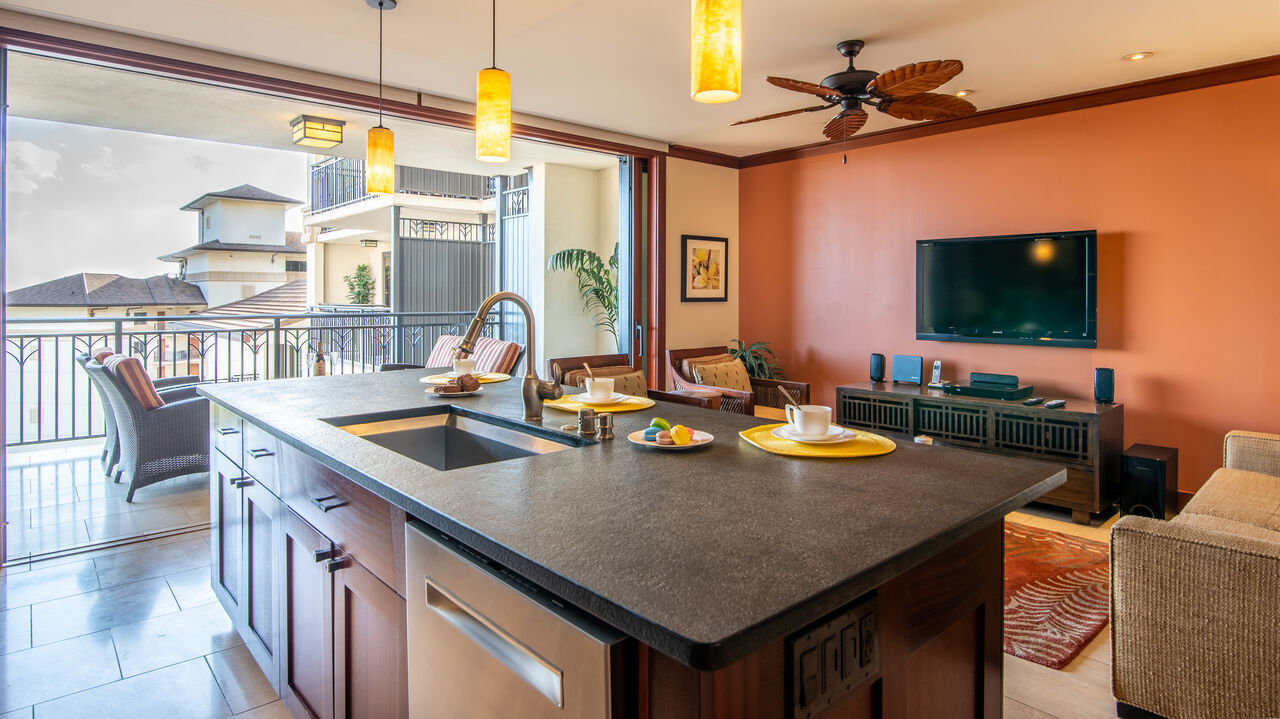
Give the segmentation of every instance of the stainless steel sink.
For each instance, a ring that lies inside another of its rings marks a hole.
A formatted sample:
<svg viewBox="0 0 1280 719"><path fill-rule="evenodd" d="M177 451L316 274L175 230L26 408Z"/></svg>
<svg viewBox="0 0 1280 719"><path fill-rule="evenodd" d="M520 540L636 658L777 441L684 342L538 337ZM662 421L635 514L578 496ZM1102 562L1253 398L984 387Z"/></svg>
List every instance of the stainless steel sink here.
<svg viewBox="0 0 1280 719"><path fill-rule="evenodd" d="M459 410L453 407L441 407L333 418L325 421L357 436L439 470L444 471L536 455L558 452L593 443L587 440L523 426L497 418Z"/></svg>

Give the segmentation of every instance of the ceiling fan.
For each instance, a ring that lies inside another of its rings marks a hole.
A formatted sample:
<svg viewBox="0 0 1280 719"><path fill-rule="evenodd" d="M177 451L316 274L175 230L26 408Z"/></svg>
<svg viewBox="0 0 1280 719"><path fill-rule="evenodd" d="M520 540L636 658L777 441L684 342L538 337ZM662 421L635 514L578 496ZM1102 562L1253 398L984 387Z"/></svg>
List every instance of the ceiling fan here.
<svg viewBox="0 0 1280 719"><path fill-rule="evenodd" d="M817 96L825 104L772 114L732 123L739 125L827 109L838 106L841 110L824 126L823 133L831 141L845 141L860 130L868 119L864 104L894 117L913 121L951 119L974 113L977 107L957 96L929 92L958 75L964 69L960 60L937 60L908 64L884 73L855 69L853 59L866 44L861 40L845 40L835 47L848 61L848 69L828 76L819 84L769 75L766 81L780 88Z"/></svg>

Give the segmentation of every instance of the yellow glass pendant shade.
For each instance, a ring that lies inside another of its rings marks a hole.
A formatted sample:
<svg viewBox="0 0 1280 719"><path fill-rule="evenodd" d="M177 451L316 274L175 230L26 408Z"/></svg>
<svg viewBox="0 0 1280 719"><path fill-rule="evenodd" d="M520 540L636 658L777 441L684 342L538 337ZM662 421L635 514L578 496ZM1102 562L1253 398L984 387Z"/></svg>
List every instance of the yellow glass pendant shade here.
<svg viewBox="0 0 1280 719"><path fill-rule="evenodd" d="M366 177L366 191L371 194L389 194L393 193L394 169L394 148L393 131L380 125L370 129L368 133L367 155L365 171Z"/></svg>
<svg viewBox="0 0 1280 719"><path fill-rule="evenodd" d="M479 71L477 81L476 132L476 159L487 162L503 162L510 160L511 136L511 75L500 69L491 67Z"/></svg>
<svg viewBox="0 0 1280 719"><path fill-rule="evenodd" d="M692 0L691 55L691 95L694 100L703 103L724 103L738 99L741 93L742 59L742 23L741 0Z"/></svg>

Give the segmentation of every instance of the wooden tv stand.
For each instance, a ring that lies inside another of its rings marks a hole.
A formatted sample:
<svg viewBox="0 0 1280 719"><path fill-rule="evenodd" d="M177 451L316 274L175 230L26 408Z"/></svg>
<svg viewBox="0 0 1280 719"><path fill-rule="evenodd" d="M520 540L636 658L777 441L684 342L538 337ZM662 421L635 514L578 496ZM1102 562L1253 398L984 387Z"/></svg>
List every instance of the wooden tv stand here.
<svg viewBox="0 0 1280 719"><path fill-rule="evenodd" d="M923 434L950 445L1050 461L1067 466L1067 483L1043 496L1039 501L1070 509L1075 523L1088 524L1092 515L1107 511L1117 499L1123 446L1123 405L1068 399L1065 407L1058 409L1022 405L1021 400L1008 401L946 394L940 389L883 382L865 382L837 387L837 421L842 425L911 436Z"/></svg>

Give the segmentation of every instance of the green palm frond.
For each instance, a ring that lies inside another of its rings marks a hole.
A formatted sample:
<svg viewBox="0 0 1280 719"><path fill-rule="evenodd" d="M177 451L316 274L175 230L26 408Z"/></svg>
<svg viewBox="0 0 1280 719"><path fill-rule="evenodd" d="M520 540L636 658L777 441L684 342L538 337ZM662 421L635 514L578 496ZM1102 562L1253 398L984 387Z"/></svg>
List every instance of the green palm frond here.
<svg viewBox="0 0 1280 719"><path fill-rule="evenodd" d="M613 337L615 344L621 349L617 333L618 301L617 275L618 267L618 246L616 242L612 254L607 262L594 251L578 248L567 249L555 253L548 259L548 272L565 271L574 273L578 283L578 291L582 298L584 313L588 314L594 328L603 330Z"/></svg>
<svg viewBox="0 0 1280 719"><path fill-rule="evenodd" d="M778 359L769 346L769 342L756 342L750 345L746 345L741 340L733 339L734 346L729 348L729 354L743 362L749 376L764 379L784 379Z"/></svg>

